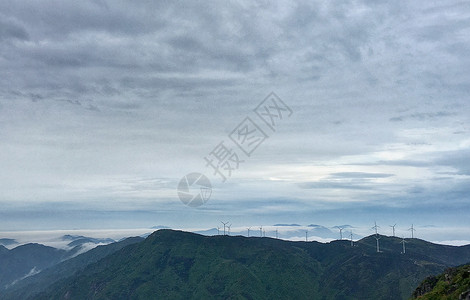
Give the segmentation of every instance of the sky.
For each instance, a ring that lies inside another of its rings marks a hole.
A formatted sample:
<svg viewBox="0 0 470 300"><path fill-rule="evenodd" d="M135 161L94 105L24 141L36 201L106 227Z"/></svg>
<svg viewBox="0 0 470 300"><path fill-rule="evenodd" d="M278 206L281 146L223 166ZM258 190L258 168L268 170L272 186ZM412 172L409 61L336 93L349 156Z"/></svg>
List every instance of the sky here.
<svg viewBox="0 0 470 300"><path fill-rule="evenodd" d="M158 225L180 228L212 228L227 220L237 226L285 223L334 225L347 224L368 231L375 221L385 230L396 222L404 236L412 223L423 238L442 241L470 239L470 71L470 3L466 1L62 1L7 1L0 1L0 231L149 228ZM209 200L199 207L186 206L178 197L177 186L186 173L204 173L212 187ZM240 161L225 181L206 161L222 142ZM248 118L265 136L248 157L232 139ZM271 129L255 111L272 92L286 105Z"/></svg>

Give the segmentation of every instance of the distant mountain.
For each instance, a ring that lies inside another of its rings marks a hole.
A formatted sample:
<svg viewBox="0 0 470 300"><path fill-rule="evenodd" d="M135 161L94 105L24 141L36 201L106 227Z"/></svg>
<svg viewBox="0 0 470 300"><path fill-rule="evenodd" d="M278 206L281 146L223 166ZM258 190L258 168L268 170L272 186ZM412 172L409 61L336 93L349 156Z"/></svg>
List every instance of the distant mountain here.
<svg viewBox="0 0 470 300"><path fill-rule="evenodd" d="M335 233L328 228L323 226L314 224L310 224L309 226L308 224L309 230L309 235L311 235L323 238L332 238L332 237L337 235L337 233Z"/></svg>
<svg viewBox="0 0 470 300"><path fill-rule="evenodd" d="M193 233L204 235L211 236L216 235L222 233L223 233L223 229L216 230L218 229L216 228L212 228L207 230L196 231Z"/></svg>
<svg viewBox="0 0 470 300"><path fill-rule="evenodd" d="M449 268L443 273L437 276L431 276L425 279L416 289L413 294L413 299L431 300L432 299L460 299L464 300L470 299L470 264L469 264L455 268Z"/></svg>
<svg viewBox="0 0 470 300"><path fill-rule="evenodd" d="M314 242L291 242L277 239L234 236L203 236L191 233L169 230L159 230L148 237L145 241L128 246L88 266L74 275L49 287L34 299L127 299L131 298L148 299L152 298L173 299L284 299L408 299L417 284L427 276L441 272L448 266L470 262L470 246L456 247L438 245L415 239L407 239L406 253L402 253L401 239L380 236L381 253L376 251L376 240L374 236L366 237L351 246L350 241L340 240L325 244Z"/></svg>
<svg viewBox="0 0 470 300"><path fill-rule="evenodd" d="M44 269L56 264L65 259L69 256L69 252L38 244L26 244L9 250L2 246L0 249L0 294L3 289L21 279L32 275Z"/></svg>
<svg viewBox="0 0 470 300"><path fill-rule="evenodd" d="M263 234L267 237L276 237L276 235L283 239L303 238L305 236L306 228L298 224L275 224L275 225L263 227ZM308 225L308 237L315 239L316 238L331 240L338 237L338 233L334 232L328 228L320 225L312 225ZM223 227L219 228L211 228L206 230L192 231L194 233L209 236L215 236L213 235L223 234ZM248 228L231 228L231 235L239 235L248 236ZM260 236L261 234L259 227L250 227L250 236ZM277 227L280 227L276 234ZM358 234L353 237L357 238ZM225 231L228 232L228 227Z"/></svg>
<svg viewBox="0 0 470 300"><path fill-rule="evenodd" d="M159 225L151 227L151 229L169 229L169 227L161 225Z"/></svg>
<svg viewBox="0 0 470 300"><path fill-rule="evenodd" d="M1 238L0 241L0 247L1 245L5 246L9 246L14 245L19 243L16 240L8 238Z"/></svg>
<svg viewBox="0 0 470 300"><path fill-rule="evenodd" d="M84 236L74 235L65 235L61 237L61 240L68 241L72 241L67 245L70 247L74 247L89 243L94 244L107 244L115 242L115 240L108 238L93 238Z"/></svg>
<svg viewBox="0 0 470 300"><path fill-rule="evenodd" d="M353 226L346 224L342 225L337 225L332 228L342 228L344 229L349 228L353 228Z"/></svg>
<svg viewBox="0 0 470 300"><path fill-rule="evenodd" d="M63 235L60 239L64 241L69 241L70 250L58 249L34 243L22 245L9 250L0 244L0 295L2 295L2 291L16 285L20 282L41 272L45 269L49 268L57 264L87 251L93 248L98 244L108 244L115 241L107 238L93 238L75 235ZM16 240L4 238L0 240L2 244L9 245L13 245L17 244Z"/></svg>
<svg viewBox="0 0 470 300"><path fill-rule="evenodd" d="M22 299L33 298L47 287L59 281L67 278L82 270L89 265L96 262L105 257L127 246L143 241L145 239L138 237L134 237L132 238L128 238L118 242L107 245L99 246L87 252L65 261L51 267L37 274L24 279L11 286L4 291L0 292L0 299Z"/></svg>
<svg viewBox="0 0 470 300"><path fill-rule="evenodd" d="M108 238L99 239L93 238L84 238L86 237L79 239L73 241L68 244L69 247L73 247L80 246L86 244L109 244L115 242L115 240Z"/></svg>

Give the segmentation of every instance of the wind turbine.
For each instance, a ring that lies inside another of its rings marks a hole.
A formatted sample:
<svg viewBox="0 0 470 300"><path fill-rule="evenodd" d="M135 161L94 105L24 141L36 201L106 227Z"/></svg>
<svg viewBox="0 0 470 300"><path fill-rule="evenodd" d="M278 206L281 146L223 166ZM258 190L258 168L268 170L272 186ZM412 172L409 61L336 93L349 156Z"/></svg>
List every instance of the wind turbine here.
<svg viewBox="0 0 470 300"><path fill-rule="evenodd" d="M217 226L217 235L220 235L220 226Z"/></svg>
<svg viewBox="0 0 470 300"><path fill-rule="evenodd" d="M394 238L395 236L395 226L398 224L395 223L394 225L390 225L388 226L392 227L393 235Z"/></svg>
<svg viewBox="0 0 470 300"><path fill-rule="evenodd" d="M249 238L250 236L250 231L251 227L249 227L247 228L248 236Z"/></svg>
<svg viewBox="0 0 470 300"><path fill-rule="evenodd" d="M305 239L307 243L308 241L308 230L306 230L305 233Z"/></svg>
<svg viewBox="0 0 470 300"><path fill-rule="evenodd" d="M262 231L263 233L262 228L262 226L259 227L260 231L260 237L262 237Z"/></svg>
<svg viewBox="0 0 470 300"><path fill-rule="evenodd" d="M225 222L225 223L221 221L222 225L223 223L224 229L224 235L226 235L226 225L230 222Z"/></svg>
<svg viewBox="0 0 470 300"><path fill-rule="evenodd" d="M276 231L276 239L278 239L278 229L276 229L275 233Z"/></svg>
<svg viewBox="0 0 470 300"><path fill-rule="evenodd" d="M351 246L353 247L354 246L353 239L353 234L352 229L350 233L350 238Z"/></svg>
<svg viewBox="0 0 470 300"><path fill-rule="evenodd" d="M374 227L373 225L372 229L375 229L376 236L378 233L378 228L379 228L381 227L377 225L375 220L374 223Z"/></svg>
<svg viewBox="0 0 470 300"><path fill-rule="evenodd" d="M230 235L230 231L232 224L230 223L231 224L227 226L228 228L228 235Z"/></svg>
<svg viewBox="0 0 470 300"><path fill-rule="evenodd" d="M344 227L338 227L338 228L340 232L340 240L344 239L343 238L342 234L343 228Z"/></svg>
<svg viewBox="0 0 470 300"><path fill-rule="evenodd" d="M412 238L414 238L414 233L416 230L415 228L414 230L414 225L412 224L411 228L407 229L412 232L411 233Z"/></svg>
<svg viewBox="0 0 470 300"><path fill-rule="evenodd" d="M405 254L406 253L405 244L406 242L404 236L402 239L402 242L401 242L403 246L403 249L402 254Z"/></svg>
<svg viewBox="0 0 470 300"><path fill-rule="evenodd" d="M376 235L375 238L377 243L376 244L378 254L380 252L379 243L380 236Z"/></svg>

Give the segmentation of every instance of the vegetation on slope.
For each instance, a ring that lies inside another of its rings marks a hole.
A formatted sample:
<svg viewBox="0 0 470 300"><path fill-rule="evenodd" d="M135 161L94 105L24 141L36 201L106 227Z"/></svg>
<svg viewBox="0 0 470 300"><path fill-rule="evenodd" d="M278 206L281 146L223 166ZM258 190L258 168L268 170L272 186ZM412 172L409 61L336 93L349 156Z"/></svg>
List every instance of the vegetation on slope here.
<svg viewBox="0 0 470 300"><path fill-rule="evenodd" d="M470 248L441 246L417 240L407 240L410 251L401 255L401 239L381 236L382 252L376 253L374 237L365 238L352 247L348 241L337 241L326 244L314 242L291 242L268 238L218 236L208 237L190 233L167 230L159 230L140 243L128 246L89 266L75 275L52 286L40 295L39 299L200 299L216 298L223 299L407 299L419 282L430 274L437 274L456 261L470 261ZM452 258L440 255L442 251L448 252Z"/></svg>
<svg viewBox="0 0 470 300"><path fill-rule="evenodd" d="M469 264L455 268L449 268L443 273L437 276L430 276L423 281L413 293L413 299L429 300L440 299L446 300L465 299L470 299L470 264Z"/></svg>

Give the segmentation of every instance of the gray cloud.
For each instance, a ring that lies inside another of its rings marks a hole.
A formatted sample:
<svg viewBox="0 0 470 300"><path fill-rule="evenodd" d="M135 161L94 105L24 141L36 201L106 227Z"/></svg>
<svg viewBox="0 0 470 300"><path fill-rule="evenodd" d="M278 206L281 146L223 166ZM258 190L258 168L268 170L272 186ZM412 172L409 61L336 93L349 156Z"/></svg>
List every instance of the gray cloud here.
<svg viewBox="0 0 470 300"><path fill-rule="evenodd" d="M390 118L390 121L394 122L398 121L402 121L408 119L412 119L420 121L425 121L431 119L436 119L446 117L450 117L455 116L458 114L453 112L438 111L440 112L430 113L415 113L408 115L406 115L395 117Z"/></svg>
<svg viewBox="0 0 470 300"><path fill-rule="evenodd" d="M344 189L349 190L347 189L354 190L370 190L372 186L368 185L358 184L357 183L335 182L321 181L323 182L306 182L297 184L302 188L305 189Z"/></svg>
<svg viewBox="0 0 470 300"><path fill-rule="evenodd" d="M25 225L30 215L39 220L54 206L57 214L69 206L96 219L103 211L119 211L109 219L142 214L148 221L169 211L170 219L196 222L225 212L257 220L262 214L282 217L285 210L301 219L314 211L337 211L345 207L353 209L363 218L384 211L394 213L397 207L421 214L419 203L424 201L436 207L466 208L468 199L468 140L470 108L468 101L470 60L467 21L470 16L470 6L457 0L443 4L399 1L313 2L254 2L78 1L7 1L0 2L0 157L0 203L9 209L8 225L12 229L24 206L29 208L22 221ZM269 137L230 179L232 183L221 184L213 177L214 193L209 205L191 214L184 210L171 187L184 174L198 170L210 174L202 159L240 123L252 110L270 91L275 91L295 112L274 131L266 127ZM54 217L57 227L63 221ZM427 208L427 216L435 215Z"/></svg>
<svg viewBox="0 0 470 300"><path fill-rule="evenodd" d="M340 172L338 173L334 173L330 175L330 177L337 178L357 178L362 179L381 178L387 178L395 175L391 174L381 173L376 173L356 172Z"/></svg>
<svg viewBox="0 0 470 300"><path fill-rule="evenodd" d="M470 175L470 150L468 149L457 151L447 151L440 153L439 158L436 159L435 164L439 165L443 165L452 167L457 170L458 174L465 175Z"/></svg>
<svg viewBox="0 0 470 300"><path fill-rule="evenodd" d="M26 30L23 26L14 20L5 16L6 15L0 14L0 41L6 42L4 41L13 39L24 40L28 40L29 36Z"/></svg>

